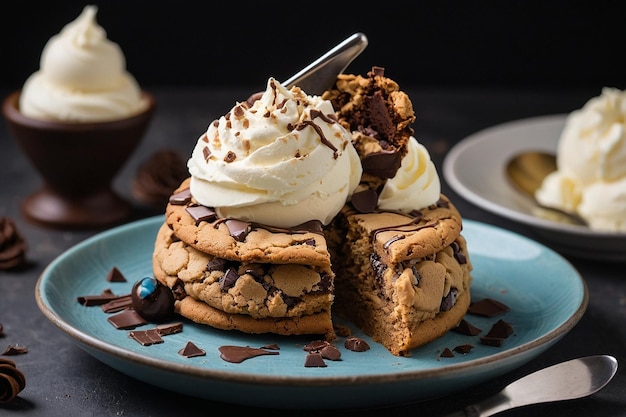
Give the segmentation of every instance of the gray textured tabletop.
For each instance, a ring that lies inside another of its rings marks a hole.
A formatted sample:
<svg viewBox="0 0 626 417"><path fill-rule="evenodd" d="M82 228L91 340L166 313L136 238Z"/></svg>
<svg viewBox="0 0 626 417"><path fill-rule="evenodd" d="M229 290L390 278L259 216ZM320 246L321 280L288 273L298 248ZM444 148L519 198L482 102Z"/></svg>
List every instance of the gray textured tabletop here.
<svg viewBox="0 0 626 417"><path fill-rule="evenodd" d="M19 212L22 199L39 186L40 180L7 131L6 123L0 124L0 216L7 216L13 219L29 244L27 267L14 271L0 271L0 322L4 327L5 336L0 338L0 351L7 345L17 343L28 347L28 353L11 357L26 376L27 385L16 400L0 406L1 416L155 416L184 415L188 417L224 412L282 415L293 415L293 410L255 409L229 404L216 403L167 391L131 378L102 363L82 350L47 320L38 309L35 299L35 283L46 265L66 250L98 232L51 230L28 223ZM562 339L545 352L522 367L488 382L446 397L381 409L298 411L298 415L328 414L370 416L401 414L427 416L443 415L480 400L498 391L515 378L565 359L588 355L609 354L617 358L621 365L612 383L591 397L564 403L545 404L507 412L509 416L533 415L538 416L626 416L626 376L622 368L626 362L626 263L607 263L568 258L587 282L590 298L588 308L580 322ZM535 116L569 112L582 106L586 100L600 92L589 90L554 91L526 89L522 90L409 90L416 111L415 136L429 149L441 176L443 160L451 146L476 131L507 121ZM130 183L139 165L155 151L164 148L175 149L188 156L200 134L214 118L230 108L236 99L245 99L247 91L199 89L157 88L152 91L157 98L158 108L144 140L115 180L115 188L129 200L133 200ZM485 211L465 201L452 190L442 178L443 190L455 203L465 218L495 225L537 239L528 228ZM160 213L137 207L133 215L136 219ZM1 91L4 98L10 91Z"/></svg>

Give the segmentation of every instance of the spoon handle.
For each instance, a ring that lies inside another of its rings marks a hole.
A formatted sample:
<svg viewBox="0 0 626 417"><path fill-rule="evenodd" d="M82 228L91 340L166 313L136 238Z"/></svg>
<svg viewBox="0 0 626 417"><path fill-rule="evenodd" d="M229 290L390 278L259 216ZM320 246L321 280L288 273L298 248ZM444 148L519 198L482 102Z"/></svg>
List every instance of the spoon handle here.
<svg viewBox="0 0 626 417"><path fill-rule="evenodd" d="M290 88L296 85L309 94L319 95L332 86L335 81L337 75L343 72L347 67L366 47L368 43L366 36L362 33L355 33L337 45L313 62L285 81L283 85Z"/></svg>
<svg viewBox="0 0 626 417"><path fill-rule="evenodd" d="M488 417L503 411L528 405L556 401L569 400L588 396L602 389L613 377L617 371L618 363L614 357L607 355L595 355L566 361L540 370L525 376L507 385L502 391L475 404L470 405L459 411L448 415L445 417Z"/></svg>

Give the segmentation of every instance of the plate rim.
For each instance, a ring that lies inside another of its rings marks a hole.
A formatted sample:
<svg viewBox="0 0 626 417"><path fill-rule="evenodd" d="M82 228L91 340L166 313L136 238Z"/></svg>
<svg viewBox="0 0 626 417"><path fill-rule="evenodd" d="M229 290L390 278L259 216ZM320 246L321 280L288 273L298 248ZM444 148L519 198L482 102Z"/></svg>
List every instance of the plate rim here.
<svg viewBox="0 0 626 417"><path fill-rule="evenodd" d="M161 214L122 225L97 234L73 246L53 260L41 273L36 283L35 294L37 305L46 318L81 348L85 346L103 353L150 367L154 366L165 372L172 373L183 372L186 376L224 382L254 384L261 383L265 386L308 386L312 387L323 386L368 385L430 378L445 373L446 377L462 373L472 368L496 364L508 358L514 358L546 345L549 341L554 343L570 331L580 320L588 307L589 293L586 282L575 267L558 253L542 244L524 236L508 230L470 219L465 220L467 224L476 227L484 227L501 231L540 246L543 250L548 251L572 270L572 278L582 286L581 300L574 313L567 317L561 325L537 338L525 343L488 356L448 365L442 368L434 368L402 371L391 373L381 373L360 375L302 376L255 374L202 368L179 364L133 352L98 339L73 326L63 319L47 302L43 290L47 284L46 279L50 272L66 258L86 247L113 235L145 227L157 228L164 218Z"/></svg>
<svg viewBox="0 0 626 417"><path fill-rule="evenodd" d="M478 206L491 212L518 222L537 228L555 231L566 234L581 235L589 237L610 239L615 238L619 239L626 238L626 234L592 230L585 226L561 223L555 222L501 205L485 197L472 189L456 174L455 165L464 155L471 148L495 141L493 136L506 131L527 129L542 124L564 125L568 114L560 113L516 119L493 125L475 132L460 140L448 151L443 161L443 175L450 187L467 200ZM507 184L509 188L521 196L522 194L511 185ZM507 140L505 135L501 135L497 140ZM555 140L554 152L556 153L557 138Z"/></svg>

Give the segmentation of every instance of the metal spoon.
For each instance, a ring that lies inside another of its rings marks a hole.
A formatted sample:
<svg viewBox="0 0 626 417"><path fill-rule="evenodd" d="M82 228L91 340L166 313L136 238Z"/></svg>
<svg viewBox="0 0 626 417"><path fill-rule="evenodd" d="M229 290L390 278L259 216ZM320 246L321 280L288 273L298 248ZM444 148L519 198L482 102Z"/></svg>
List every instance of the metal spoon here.
<svg viewBox="0 0 626 417"><path fill-rule="evenodd" d="M605 355L596 355L570 360L545 368L514 381L497 394L478 403L468 406L464 410L450 414L445 417L488 417L506 410L529 405L557 401L569 400L581 398L594 394L608 384L615 374L618 367L618 362L613 356Z"/></svg>
<svg viewBox="0 0 626 417"><path fill-rule="evenodd" d="M535 192L541 185L546 176L557 169L555 155L544 152L534 151L519 154L511 158L506 165L506 171L509 181L519 190L532 199L539 208L545 211L551 212L556 220L567 223L588 226L587 222L577 214L546 206L539 203L535 197Z"/></svg>
<svg viewBox="0 0 626 417"><path fill-rule="evenodd" d="M366 47L368 43L366 36L362 33L355 33L337 45L284 82L283 85L290 88L296 85L309 94L320 95L334 84L337 75L342 73L348 66Z"/></svg>

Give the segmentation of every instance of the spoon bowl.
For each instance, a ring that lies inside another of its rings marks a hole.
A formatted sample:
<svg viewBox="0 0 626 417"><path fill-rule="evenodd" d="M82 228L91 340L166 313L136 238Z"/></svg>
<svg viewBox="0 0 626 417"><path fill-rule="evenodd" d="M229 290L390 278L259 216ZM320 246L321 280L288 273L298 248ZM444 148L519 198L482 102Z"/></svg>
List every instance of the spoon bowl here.
<svg viewBox="0 0 626 417"><path fill-rule="evenodd" d="M575 213L568 212L560 209L543 205L536 200L535 193L541 185L545 177L557 169L556 156L553 154L541 151L527 151L517 154L508 160L506 167L506 172L507 178L512 185L532 200L538 208L538 212L544 217L552 219L559 222L587 226L587 222L581 217Z"/></svg>

